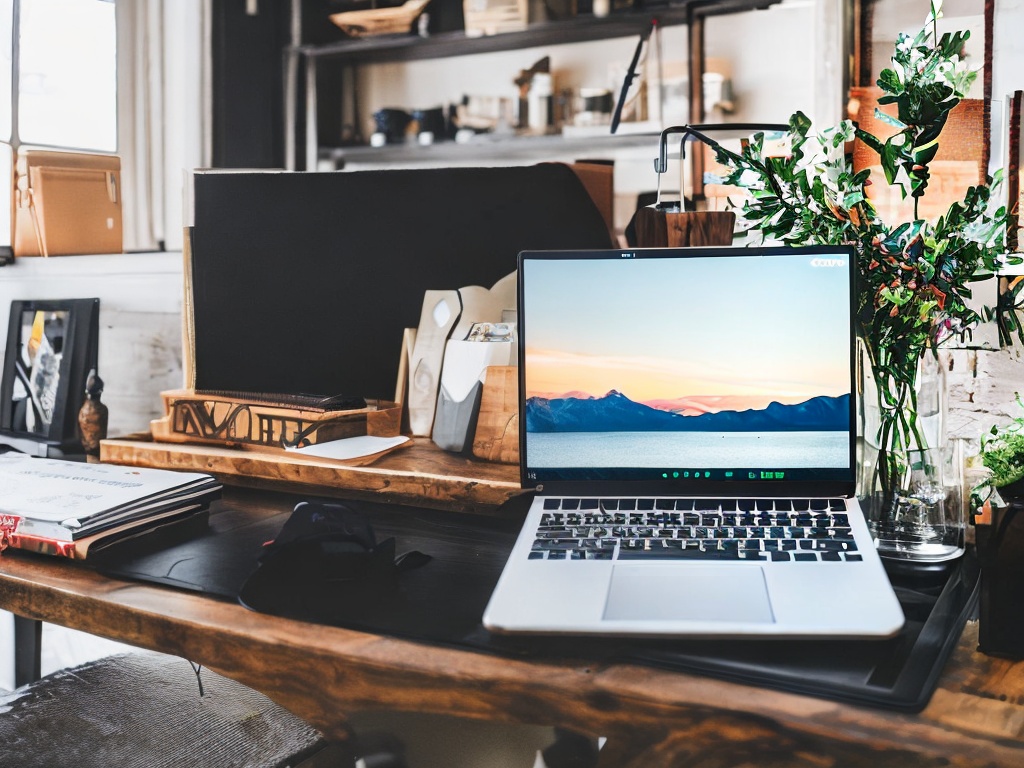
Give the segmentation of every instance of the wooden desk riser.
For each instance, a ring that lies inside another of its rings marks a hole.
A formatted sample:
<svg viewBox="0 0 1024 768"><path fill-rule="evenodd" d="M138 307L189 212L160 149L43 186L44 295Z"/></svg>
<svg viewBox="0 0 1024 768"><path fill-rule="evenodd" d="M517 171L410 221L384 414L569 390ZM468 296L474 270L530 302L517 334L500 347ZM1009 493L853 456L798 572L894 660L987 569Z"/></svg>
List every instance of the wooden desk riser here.
<svg viewBox="0 0 1024 768"><path fill-rule="evenodd" d="M411 444L384 455L363 466L307 456L272 448L230 448L207 445L155 442L145 434L101 441L101 461L119 464L213 473L223 482L239 486L297 490L316 493L469 512L488 512L521 492L518 466L488 462L444 452L426 438L413 438Z"/></svg>
<svg viewBox="0 0 1024 768"><path fill-rule="evenodd" d="M804 766L1024 766L1024 665L977 654L977 624L969 623L928 707L920 714L899 714L645 667L583 660L528 661L436 646L263 615L228 602L174 589L107 578L64 560L13 554L0 555L0 607L27 618L42 620L196 661L262 692L334 738L348 736L346 713L377 710L429 713L504 722L556 725L609 738L601 757L603 767L641 768L757 765L761 768ZM260 516L281 512L280 496L257 490L228 488L225 495Z"/></svg>

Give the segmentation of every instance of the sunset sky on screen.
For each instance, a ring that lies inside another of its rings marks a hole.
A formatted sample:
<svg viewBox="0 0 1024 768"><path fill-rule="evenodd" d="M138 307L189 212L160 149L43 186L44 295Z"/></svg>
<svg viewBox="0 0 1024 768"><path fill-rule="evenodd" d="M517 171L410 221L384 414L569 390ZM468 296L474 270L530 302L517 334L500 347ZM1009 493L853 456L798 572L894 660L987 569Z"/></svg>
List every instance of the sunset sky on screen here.
<svg viewBox="0 0 1024 768"><path fill-rule="evenodd" d="M525 302L522 330L526 344L527 397L583 393L599 397L614 389L639 402L690 398L696 403L714 401L747 407L763 407L771 401L799 402L818 395L836 396L849 393L849 289L845 268L809 254L798 258L742 255L713 258L633 259L528 261L524 274Z"/></svg>

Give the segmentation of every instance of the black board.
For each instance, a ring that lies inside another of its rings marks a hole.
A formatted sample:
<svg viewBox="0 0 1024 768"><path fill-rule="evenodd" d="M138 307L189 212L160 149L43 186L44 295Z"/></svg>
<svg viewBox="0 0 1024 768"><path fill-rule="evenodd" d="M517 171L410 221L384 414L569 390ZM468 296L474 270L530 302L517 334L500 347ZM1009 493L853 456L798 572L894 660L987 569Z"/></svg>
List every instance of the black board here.
<svg viewBox="0 0 1024 768"><path fill-rule="evenodd" d="M195 384L197 390L352 396L388 400L394 396L404 329L418 327L425 291L491 286L514 271L520 249L597 249L613 247L600 212L573 171L564 164L546 163L524 167L421 169L365 172L293 173L269 172L198 172L194 178L194 220L190 235Z"/></svg>

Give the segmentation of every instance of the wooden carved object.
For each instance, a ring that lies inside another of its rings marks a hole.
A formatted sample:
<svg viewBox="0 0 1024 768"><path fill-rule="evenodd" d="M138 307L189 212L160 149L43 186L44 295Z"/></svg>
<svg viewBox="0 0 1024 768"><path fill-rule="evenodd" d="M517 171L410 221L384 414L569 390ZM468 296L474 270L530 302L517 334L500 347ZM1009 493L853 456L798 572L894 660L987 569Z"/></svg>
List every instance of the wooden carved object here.
<svg viewBox="0 0 1024 768"><path fill-rule="evenodd" d="M85 392L86 398L78 414L79 434L84 452L89 461L99 461L100 442L107 437L108 419L108 408L101 400L104 383L93 368L87 379Z"/></svg>
<svg viewBox="0 0 1024 768"><path fill-rule="evenodd" d="M428 4L429 0L408 0L402 6L375 8L331 14L329 18L348 35L358 37L386 34L406 33L410 31L414 22Z"/></svg>
<svg viewBox="0 0 1024 768"><path fill-rule="evenodd" d="M393 436L400 434L400 406L386 401L369 402L365 408L350 410L334 410L292 406L228 396L197 393L193 390L170 390L162 393L166 416L150 423L153 439L162 442L197 443L245 447L250 446L299 447L360 435Z"/></svg>

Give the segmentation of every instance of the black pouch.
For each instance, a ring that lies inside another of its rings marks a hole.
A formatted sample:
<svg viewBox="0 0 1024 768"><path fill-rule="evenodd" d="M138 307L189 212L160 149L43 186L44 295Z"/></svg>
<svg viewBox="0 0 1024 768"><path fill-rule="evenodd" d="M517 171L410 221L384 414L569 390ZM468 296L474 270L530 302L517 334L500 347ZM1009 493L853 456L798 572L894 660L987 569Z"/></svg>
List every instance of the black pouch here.
<svg viewBox="0 0 1024 768"><path fill-rule="evenodd" d="M344 503L300 502L273 541L267 545L256 570L245 582L239 594L239 601L250 609L275 615L328 624L371 622L379 615L388 615L400 608L403 600L399 576L402 572L422 566L432 558L415 550L396 557L396 543L394 537L377 542L371 525L362 514Z"/></svg>

